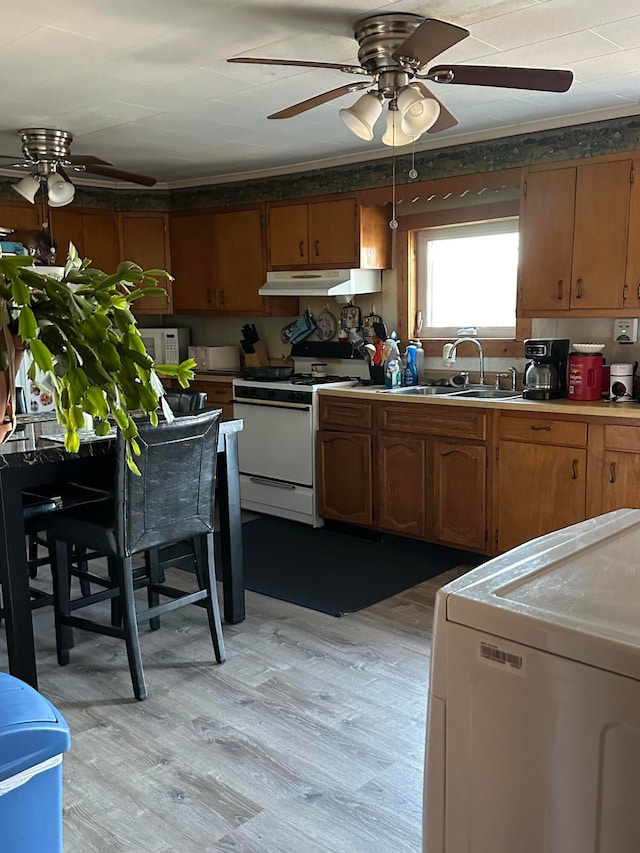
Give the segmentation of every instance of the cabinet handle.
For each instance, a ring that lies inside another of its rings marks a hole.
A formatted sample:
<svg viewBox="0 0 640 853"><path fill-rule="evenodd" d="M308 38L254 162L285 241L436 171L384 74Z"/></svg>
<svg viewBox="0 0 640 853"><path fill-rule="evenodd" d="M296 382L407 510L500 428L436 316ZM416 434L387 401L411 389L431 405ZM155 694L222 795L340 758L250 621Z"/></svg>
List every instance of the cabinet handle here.
<svg viewBox="0 0 640 853"><path fill-rule="evenodd" d="M628 296L628 285L625 284L623 288L623 301L627 302L626 301Z"/></svg>
<svg viewBox="0 0 640 853"><path fill-rule="evenodd" d="M211 298L211 288L207 288L207 303L210 304L211 304L212 299Z"/></svg>
<svg viewBox="0 0 640 853"><path fill-rule="evenodd" d="M221 289L219 293L219 301L221 306L223 306L225 304L224 295L224 289Z"/></svg>
<svg viewBox="0 0 640 853"><path fill-rule="evenodd" d="M531 425L530 428L533 431L547 431L547 432L551 431L551 427L547 425L545 426L541 426Z"/></svg>
<svg viewBox="0 0 640 853"><path fill-rule="evenodd" d="M563 297L563 280L559 280L557 284L557 297L558 301L562 301Z"/></svg>
<svg viewBox="0 0 640 853"><path fill-rule="evenodd" d="M572 479L575 480L578 478L578 461L579 460L575 459L572 462Z"/></svg>
<svg viewBox="0 0 640 853"><path fill-rule="evenodd" d="M613 484L616 482L616 462L611 462L609 468L610 466L610 483Z"/></svg>
<svg viewBox="0 0 640 853"><path fill-rule="evenodd" d="M638 284L637 291L637 298L639 302L640 300L640 284Z"/></svg>
<svg viewBox="0 0 640 853"><path fill-rule="evenodd" d="M304 258L304 241L300 239L299 244L299 254L300 258Z"/></svg>
<svg viewBox="0 0 640 853"><path fill-rule="evenodd" d="M315 254L317 258L320 254L319 249L319 240L316 240L315 242L314 240Z"/></svg>
<svg viewBox="0 0 640 853"><path fill-rule="evenodd" d="M582 278L578 278L576 282L577 291L576 296L577 299L581 299L583 294L582 293L583 280Z"/></svg>

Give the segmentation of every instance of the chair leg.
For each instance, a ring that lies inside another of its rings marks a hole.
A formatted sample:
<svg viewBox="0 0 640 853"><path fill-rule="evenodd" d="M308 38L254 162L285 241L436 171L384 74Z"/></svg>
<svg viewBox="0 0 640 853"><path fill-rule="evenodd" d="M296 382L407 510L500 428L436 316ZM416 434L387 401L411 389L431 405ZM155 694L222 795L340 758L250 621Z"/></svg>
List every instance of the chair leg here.
<svg viewBox="0 0 640 853"><path fill-rule="evenodd" d="M225 661L226 657L215 575L214 548L213 532L195 538L196 568L197 577L200 588L207 590L206 608L216 661L220 663Z"/></svg>
<svg viewBox="0 0 640 853"><path fill-rule="evenodd" d="M147 697L147 693L142 663L136 614L134 592L132 557L126 557L122 559L115 558L118 564L121 595L124 604L123 619L129 667L135 698L142 701Z"/></svg>
<svg viewBox="0 0 640 853"><path fill-rule="evenodd" d="M110 599L111 619L111 625L115 627L121 627L123 623L122 608L123 598L122 593L118 596L114 597ZM119 576L118 562L114 556L108 556L107 561L109 578L112 588L121 587Z"/></svg>
<svg viewBox="0 0 640 853"><path fill-rule="evenodd" d="M88 574L88 562L86 556L87 550L83 547L75 547L75 557L77 564L78 571L84 574ZM81 574L79 578L80 589L82 596L86 597L91 595L91 586L89 581Z"/></svg>
<svg viewBox="0 0 640 853"><path fill-rule="evenodd" d="M149 577L149 583L147 589L147 596L149 608L159 605L160 600L160 596L154 589L154 585L160 584L163 580L161 577L161 571L159 565L159 550L155 548L145 552L145 561L147 570ZM160 629L160 617L155 617L149 620L150 629L154 631Z"/></svg>
<svg viewBox="0 0 640 853"><path fill-rule="evenodd" d="M38 572L38 567L36 562L38 555L38 547L37 534L31 533L28 537L28 551L29 571L29 575L32 579L36 577Z"/></svg>
<svg viewBox="0 0 640 853"><path fill-rule="evenodd" d="M69 663L69 650L73 645L73 635L72 628L64 623L64 619L70 615L70 596L69 592L70 580L69 571L70 547L66 542L56 541L53 548L50 544L54 597L54 611L57 657L59 665L63 666Z"/></svg>

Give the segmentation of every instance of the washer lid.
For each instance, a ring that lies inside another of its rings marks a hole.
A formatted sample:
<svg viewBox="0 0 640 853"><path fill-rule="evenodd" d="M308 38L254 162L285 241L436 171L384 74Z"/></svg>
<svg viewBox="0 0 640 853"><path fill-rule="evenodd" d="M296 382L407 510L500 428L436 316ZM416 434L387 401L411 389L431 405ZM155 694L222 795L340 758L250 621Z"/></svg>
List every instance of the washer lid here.
<svg viewBox="0 0 640 853"><path fill-rule="evenodd" d="M442 590L447 596L447 619L506 639L629 676L640 680L640 510L619 510L531 541L479 567Z"/></svg>

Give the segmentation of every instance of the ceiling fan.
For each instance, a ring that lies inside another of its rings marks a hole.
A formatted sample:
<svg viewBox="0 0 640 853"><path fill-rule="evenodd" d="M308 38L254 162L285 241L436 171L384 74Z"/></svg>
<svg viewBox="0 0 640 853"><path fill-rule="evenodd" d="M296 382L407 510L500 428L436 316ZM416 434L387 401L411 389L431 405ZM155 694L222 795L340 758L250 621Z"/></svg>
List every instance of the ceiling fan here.
<svg viewBox="0 0 640 853"><path fill-rule="evenodd" d="M439 65L428 68L430 61L471 34L468 30L450 23L410 13L381 13L358 20L354 28L354 36L359 45L358 57L359 65L337 63L242 57L230 58L228 62L332 69L373 78L364 82L354 82L323 93L268 116L269 120L289 118L351 92L369 89L351 108L339 110L341 118L354 134L368 141L373 140L373 126L381 114L385 100L389 101L386 130L381 141L390 146L403 145L414 141L425 132L434 133L448 129L458 124L457 120L422 81L458 85L474 85L558 92L566 92L573 82L573 73L567 70L469 65Z"/></svg>
<svg viewBox="0 0 640 853"><path fill-rule="evenodd" d="M13 187L24 198L33 204L41 183L47 183L48 203L50 207L62 207L71 202L75 194L75 189L68 176L67 169L79 172L85 172L153 187L157 181L153 178L124 171L116 168L109 162L92 155L71 155L70 151L73 135L67 131L44 128L27 128L19 131L22 147L23 157L8 165L17 168L31 170L29 174ZM17 160L12 155L0 155L1 159Z"/></svg>

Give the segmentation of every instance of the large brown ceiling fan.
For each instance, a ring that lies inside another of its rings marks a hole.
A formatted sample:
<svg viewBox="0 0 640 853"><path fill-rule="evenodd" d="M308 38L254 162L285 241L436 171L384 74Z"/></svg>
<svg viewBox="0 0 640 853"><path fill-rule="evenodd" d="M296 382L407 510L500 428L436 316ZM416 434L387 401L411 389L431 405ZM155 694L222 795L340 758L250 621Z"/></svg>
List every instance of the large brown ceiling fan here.
<svg viewBox="0 0 640 853"><path fill-rule="evenodd" d="M157 182L154 178L118 169L107 161L92 155L71 155L70 148L73 138L71 132L47 128L26 128L18 131L22 145L22 159L11 155L0 155L1 159L15 161L8 166L29 170L29 175L13 187L27 200L34 202L39 185L46 181L48 186L49 205L54 207L67 205L73 198L75 192L67 170L89 173L152 187Z"/></svg>
<svg viewBox="0 0 640 853"><path fill-rule="evenodd" d="M354 25L354 36L359 45L358 65L336 63L243 57L230 58L228 62L333 69L346 73L371 77L368 81L351 83L323 93L268 116L269 120L289 118L348 93L366 89L371 90L359 99L352 108L340 110L341 118L356 135L368 140L373 139L373 125L380 114L385 99L389 101L387 129L382 141L390 145L399 145L414 141L424 132L434 133L456 126L457 120L422 81L445 84L487 86L557 92L566 92L572 84L574 74L567 70L469 65L440 65L427 67L434 58L470 35L468 30L450 23L410 13L382 13L363 18Z"/></svg>

